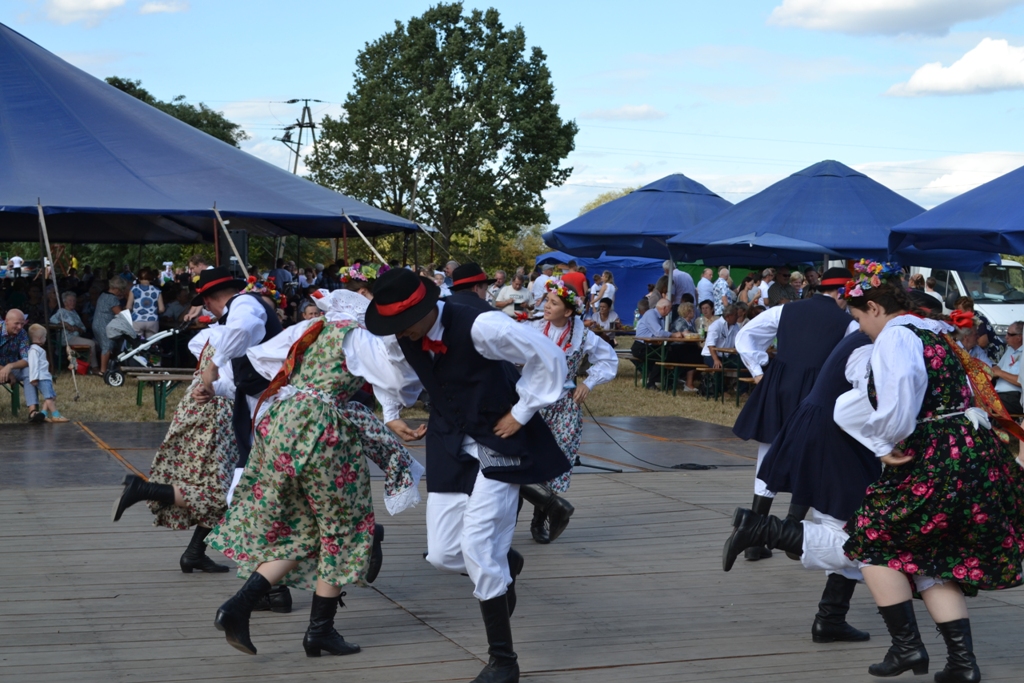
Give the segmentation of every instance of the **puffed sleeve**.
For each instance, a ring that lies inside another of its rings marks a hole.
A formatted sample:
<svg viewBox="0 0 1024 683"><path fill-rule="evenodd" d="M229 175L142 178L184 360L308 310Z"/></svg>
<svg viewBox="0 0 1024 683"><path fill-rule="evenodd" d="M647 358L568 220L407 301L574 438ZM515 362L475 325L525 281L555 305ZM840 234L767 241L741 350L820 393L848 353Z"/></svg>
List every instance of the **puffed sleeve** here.
<svg viewBox="0 0 1024 683"><path fill-rule="evenodd" d="M316 319L297 324L287 328L266 342L249 348L246 353L254 369L266 379L271 380L276 376L287 357L290 349Z"/></svg>
<svg viewBox="0 0 1024 683"><path fill-rule="evenodd" d="M423 390L420 380L405 358L394 336L378 337L361 328L355 328L346 335L343 345L347 367L352 374L362 377L373 386L375 398L382 404L384 423L400 418L400 409L413 405Z"/></svg>
<svg viewBox="0 0 1024 683"><path fill-rule="evenodd" d="M923 344L919 336L901 325L883 330L876 340L871 357L871 368L877 399L877 406L863 428L865 436L880 443L873 451L880 457L888 454L901 441L913 433L924 398L928 381L923 352Z"/></svg>
<svg viewBox="0 0 1024 683"><path fill-rule="evenodd" d="M240 295L230 301L230 313L226 324L219 326L221 329L212 363L219 368L223 367L233 359L246 355L247 350L261 342L266 332L267 313L264 307L251 296Z"/></svg>
<svg viewBox="0 0 1024 683"><path fill-rule="evenodd" d="M593 333L586 331L583 336L583 351L587 356L590 362L590 366L584 383L591 391L597 386L608 382L615 378L618 372L618 358L612 346Z"/></svg>
<svg viewBox="0 0 1024 683"><path fill-rule="evenodd" d="M784 306L776 306L761 313L742 327L736 337L735 346L744 364L753 377L757 377L763 374L762 366L766 365L769 360L767 350L777 335L779 323Z"/></svg>

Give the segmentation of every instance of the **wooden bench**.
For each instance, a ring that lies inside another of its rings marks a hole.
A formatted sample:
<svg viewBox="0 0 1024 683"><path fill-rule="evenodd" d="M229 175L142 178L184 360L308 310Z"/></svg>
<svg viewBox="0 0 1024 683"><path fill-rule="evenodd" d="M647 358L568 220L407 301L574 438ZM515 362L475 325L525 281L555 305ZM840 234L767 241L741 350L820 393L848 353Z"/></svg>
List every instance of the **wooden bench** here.
<svg viewBox="0 0 1024 683"><path fill-rule="evenodd" d="M2 384L3 388L7 390L11 395L11 408L13 416L17 418L20 407L20 391L21 387L19 382L15 382L12 384Z"/></svg>
<svg viewBox="0 0 1024 683"><path fill-rule="evenodd" d="M677 390L678 378L680 370L694 370L698 372L716 372L712 369L702 363L686 363L664 362L657 362L655 365L672 371L671 377L672 383L672 392L673 396L677 396ZM667 382L663 389L667 392Z"/></svg>
<svg viewBox="0 0 1024 683"><path fill-rule="evenodd" d="M158 418L162 421L165 417L167 398L175 387L183 383L190 384L194 377L194 371L190 370L183 372L179 370L172 372L154 372L151 368L150 372L135 372L129 373L138 379L137 398L137 405L142 407L143 386L147 383L152 383L154 392L154 403Z"/></svg>

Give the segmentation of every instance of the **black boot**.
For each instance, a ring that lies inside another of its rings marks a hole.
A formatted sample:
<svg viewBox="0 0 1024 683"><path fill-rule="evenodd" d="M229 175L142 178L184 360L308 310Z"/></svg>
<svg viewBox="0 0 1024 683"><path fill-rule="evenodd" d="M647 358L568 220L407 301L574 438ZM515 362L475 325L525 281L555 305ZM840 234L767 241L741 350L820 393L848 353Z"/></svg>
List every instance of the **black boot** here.
<svg viewBox="0 0 1024 683"><path fill-rule="evenodd" d="M516 592L516 578L522 571L524 564L524 560L523 556L513 549L510 548L507 556L511 578L511 582L508 587L506 595L508 606L509 617L514 613L517 601Z"/></svg>
<svg viewBox="0 0 1024 683"><path fill-rule="evenodd" d="M530 484L520 486L521 497L543 511L548 521L549 542L556 540L566 528L575 508L567 501L560 497L544 484Z"/></svg>
<svg viewBox="0 0 1024 683"><path fill-rule="evenodd" d="M271 611L277 613L290 613L292 609L292 599L288 587L284 585L276 585L254 605L253 611Z"/></svg>
<svg viewBox="0 0 1024 683"><path fill-rule="evenodd" d="M383 558L381 545L384 537L384 526L378 523L374 528L372 548L365 579L366 583L373 583L379 574L382 564Z"/></svg>
<svg viewBox="0 0 1024 683"><path fill-rule="evenodd" d="M730 571L738 555L747 548L763 546L793 552L798 554L802 553L803 533L803 525L771 516L761 516L750 510L736 508L733 519L734 531L724 545L722 558L724 571Z"/></svg>
<svg viewBox="0 0 1024 683"><path fill-rule="evenodd" d="M937 629L942 635L947 647L947 663L943 670L935 674L935 682L940 683L976 683L981 681L981 674L973 650L973 645L969 619L966 618L938 624Z"/></svg>
<svg viewBox="0 0 1024 683"><path fill-rule="evenodd" d="M310 622L302 643L307 657L320 657L322 651L338 656L357 653L361 650L359 645L345 641L341 635L334 629L334 619L339 605L344 605L342 598L345 592L335 598L323 597L314 593L311 608Z"/></svg>
<svg viewBox="0 0 1024 683"><path fill-rule="evenodd" d="M535 506L530 527L531 534L535 542L542 544L548 544L551 540L546 526L547 516L541 508Z"/></svg>
<svg viewBox="0 0 1024 683"><path fill-rule="evenodd" d="M519 668L513 646L508 606L505 595L480 602L488 643L489 661L472 683L519 683Z"/></svg>
<svg viewBox="0 0 1024 683"><path fill-rule="evenodd" d="M757 561L763 559L767 559L772 557L772 551L766 546L762 545L747 548L744 552L744 556L747 561ZM757 514L767 516L771 509L774 498L770 497L755 495L753 499L751 510Z"/></svg>
<svg viewBox="0 0 1024 683"><path fill-rule="evenodd" d="M257 572L253 572L241 589L218 609L215 619L215 627L224 633L228 644L245 653L255 655L257 651L250 638L249 631L249 619L254 608L261 598L267 594L271 588L269 581Z"/></svg>
<svg viewBox="0 0 1024 683"><path fill-rule="evenodd" d="M796 505L791 503L787 515L787 519L791 520L798 523L804 520L811 506L806 506ZM800 561L800 556L787 552L786 554L789 559L796 561Z"/></svg>
<svg viewBox="0 0 1024 683"><path fill-rule="evenodd" d="M212 573L223 573L228 572L230 568L225 565L217 564L205 554L207 546L205 540L211 529L197 525L190 543L181 557L179 562L182 573L191 573L195 570Z"/></svg>
<svg viewBox="0 0 1024 683"><path fill-rule="evenodd" d="M920 636L911 599L898 604L879 608L879 612L882 616L892 639L892 644L882 662L870 666L868 670L870 675L881 677L893 677L912 669L915 675L927 674L929 665L929 658Z"/></svg>
<svg viewBox="0 0 1024 683"><path fill-rule="evenodd" d="M142 478L135 475L126 475L123 481L125 487L121 495L114 503L112 514L112 522L118 522L124 511L129 507L140 501L153 501L168 505L174 505L175 493L173 486L166 484L155 484L146 482Z"/></svg>
<svg viewBox="0 0 1024 683"><path fill-rule="evenodd" d="M870 634L854 628L846 622L845 618L849 610L851 597L858 582L834 572L828 577L812 627L812 640L816 643L826 643L838 641L860 642L870 640Z"/></svg>

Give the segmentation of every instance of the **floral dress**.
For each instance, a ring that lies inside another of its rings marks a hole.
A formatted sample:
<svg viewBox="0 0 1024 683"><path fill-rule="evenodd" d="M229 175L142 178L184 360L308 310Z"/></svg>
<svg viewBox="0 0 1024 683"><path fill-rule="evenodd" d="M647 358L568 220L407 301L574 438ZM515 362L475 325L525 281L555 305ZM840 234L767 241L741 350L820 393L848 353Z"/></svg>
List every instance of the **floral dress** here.
<svg viewBox="0 0 1024 683"><path fill-rule="evenodd" d="M1024 496L1021 473L1012 453L996 431L983 427L975 428L964 412L973 405L971 385L958 357L943 335L907 325L922 341L928 383L914 432L896 446L914 459L904 465L885 468L880 479L868 487L862 507L856 511L847 526L850 537L843 548L849 558L873 565L882 565L909 574L957 581L965 595L974 596L980 590L1008 588L1022 584L1021 562L1024 557ZM869 379L869 399L877 406L873 375Z"/></svg>
<svg viewBox="0 0 1024 683"><path fill-rule="evenodd" d="M200 404L192 397L192 390L201 382L200 374L211 361L215 351L211 344L204 344L195 378L176 408L170 427L154 459L150 474L150 482L175 485L181 492L187 507L182 508L150 501L148 505L155 516L154 525L181 530L197 525L212 529L227 510L226 495L231 482L238 451L232 424L233 405L231 400L218 396L205 404Z"/></svg>
<svg viewBox="0 0 1024 683"><path fill-rule="evenodd" d="M349 403L348 398L363 386L363 380L348 371L342 346L346 334L356 326L352 321L319 323L307 329L312 339L290 367L285 365L286 398L274 402L258 424L252 452L225 518L209 537L209 544L237 563L239 578L247 578L261 563L273 560L298 560L298 566L284 577L283 584L312 591L318 578L334 586L363 582L371 548L375 519L364 454L382 466L390 485L399 491L415 488L415 479L409 475L411 456L383 424L363 407Z"/></svg>

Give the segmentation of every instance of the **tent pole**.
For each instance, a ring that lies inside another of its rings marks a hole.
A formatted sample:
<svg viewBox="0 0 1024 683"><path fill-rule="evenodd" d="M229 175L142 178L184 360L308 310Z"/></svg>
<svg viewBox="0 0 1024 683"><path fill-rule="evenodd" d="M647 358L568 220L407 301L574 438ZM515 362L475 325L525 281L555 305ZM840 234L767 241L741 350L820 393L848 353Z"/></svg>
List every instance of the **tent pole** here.
<svg viewBox="0 0 1024 683"><path fill-rule="evenodd" d="M378 260L380 264L387 264L386 260L381 255L352 220L348 216L343 214L343 216L352 227Z"/></svg>
<svg viewBox="0 0 1024 683"><path fill-rule="evenodd" d="M213 211L222 229L230 247L237 260L245 278L248 279L249 275L246 264L243 261L218 210L214 204Z"/></svg>
<svg viewBox="0 0 1024 683"><path fill-rule="evenodd" d="M61 307L61 297L56 275L56 269L53 265L53 261L50 249L50 245L44 212L41 203L37 199L37 208L39 220L41 240L45 249L45 253L43 266L44 272L44 283L45 279L46 259L51 262L51 275L57 300L58 307ZM75 359L70 343L65 320L61 317L61 323L65 344L75 392L74 401L78 401L80 396L77 384L77 368L72 364ZM45 320L49 320L44 287L43 307Z"/></svg>
<svg viewBox="0 0 1024 683"><path fill-rule="evenodd" d="M215 263L214 265L218 267L220 266L220 257L219 236L219 232L217 222L214 218L213 223L214 232L213 230L215 253L214 257Z"/></svg>
<svg viewBox="0 0 1024 683"><path fill-rule="evenodd" d="M347 225L343 225L343 257L347 268L349 264L348 259L347 230Z"/></svg>

